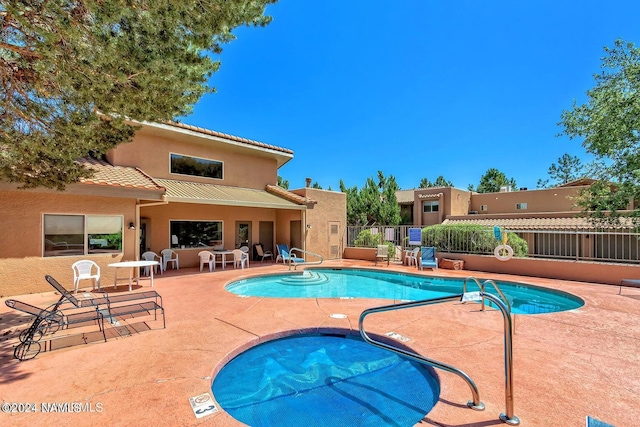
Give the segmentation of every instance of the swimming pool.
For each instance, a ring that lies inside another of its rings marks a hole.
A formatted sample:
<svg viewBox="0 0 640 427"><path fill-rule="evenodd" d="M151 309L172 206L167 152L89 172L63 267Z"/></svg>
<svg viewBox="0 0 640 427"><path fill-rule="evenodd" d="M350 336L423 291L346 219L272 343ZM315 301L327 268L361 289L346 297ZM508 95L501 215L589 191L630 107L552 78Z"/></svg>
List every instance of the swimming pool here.
<svg viewBox="0 0 640 427"><path fill-rule="evenodd" d="M462 292L464 278L433 277L375 270L350 268L316 268L293 273L261 276L241 280L228 284L225 290L239 295L248 296L283 298L375 298L399 300L421 300L454 295ZM508 300L513 314L540 314L577 309L585 304L581 298L565 292L512 282L497 282L497 284ZM468 281L467 291L477 291L478 288L474 281ZM491 286L487 286L486 292L495 293Z"/></svg>
<svg viewBox="0 0 640 427"><path fill-rule="evenodd" d="M238 420L253 427L266 426L374 426L386 425L414 426L435 406L440 394L439 383L432 369L403 358L391 352L369 345L356 336L334 335L296 335L267 342L251 348L237 356L224 366L214 379L211 389L216 400L225 411Z"/></svg>

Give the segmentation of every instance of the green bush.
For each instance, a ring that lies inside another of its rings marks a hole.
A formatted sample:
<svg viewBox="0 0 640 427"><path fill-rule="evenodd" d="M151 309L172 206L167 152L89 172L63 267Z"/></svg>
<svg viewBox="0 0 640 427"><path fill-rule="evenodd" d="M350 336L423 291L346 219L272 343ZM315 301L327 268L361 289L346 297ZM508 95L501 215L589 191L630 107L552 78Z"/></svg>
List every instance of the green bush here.
<svg viewBox="0 0 640 427"><path fill-rule="evenodd" d="M455 252L475 254L484 254L493 253L495 247L502 243L495 239L492 227L474 224L439 224L426 227L422 229L422 244L425 246L434 246L438 251L445 252ZM508 240L507 244L512 247L515 257L528 257L528 246L525 240L521 238L514 233L507 232Z"/></svg>
<svg viewBox="0 0 640 427"><path fill-rule="evenodd" d="M379 234L372 234L370 229L363 229L358 235L353 244L357 247L377 247L377 245L381 243L381 239Z"/></svg>
<svg viewBox="0 0 640 427"><path fill-rule="evenodd" d="M395 243L387 241L382 242L381 240L383 236L380 233L376 234L371 233L370 229L365 229L360 232L354 241L354 245L357 247L362 247L377 248L378 245L382 244L386 244L389 248L389 256L391 259L394 258L395 252Z"/></svg>

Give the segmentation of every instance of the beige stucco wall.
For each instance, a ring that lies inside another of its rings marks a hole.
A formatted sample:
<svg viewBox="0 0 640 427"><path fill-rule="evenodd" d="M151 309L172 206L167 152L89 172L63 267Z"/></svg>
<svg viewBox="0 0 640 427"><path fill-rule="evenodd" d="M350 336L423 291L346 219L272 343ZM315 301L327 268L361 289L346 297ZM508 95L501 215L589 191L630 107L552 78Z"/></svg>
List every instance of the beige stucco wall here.
<svg viewBox="0 0 640 427"><path fill-rule="evenodd" d="M177 139L170 139L163 134L159 135L155 129L143 127L137 134L131 143L120 145L109 153L108 160L115 165L137 167L152 177L242 187L247 188L264 189L267 184L277 184L277 161L272 157L264 156L257 150L227 143L216 142L210 139L190 137L180 134L171 135ZM170 153L185 155L223 162L223 179L218 179L170 174Z"/></svg>
<svg viewBox="0 0 640 427"><path fill-rule="evenodd" d="M309 187L290 191L294 193L309 198L317 202L316 204L310 204L306 211L306 224L311 226L311 228L304 227L304 238L306 250L320 255L325 259L332 259L341 258L342 250L344 246L344 239L346 235L346 193L310 188ZM337 225L338 228L337 233L333 234L331 229L332 225ZM332 253L332 246L338 246ZM309 258L308 261L314 261Z"/></svg>
<svg viewBox="0 0 640 427"><path fill-rule="evenodd" d="M556 188L535 190L489 193L474 193L471 198L471 211L476 211L480 214L507 213L516 213L525 216L530 213L543 212L556 212L579 211L581 210L574 206L575 201L571 199L576 196L583 187L568 187L564 188ZM516 210L516 203L527 203L527 210ZM487 205L487 211L481 211L481 205Z"/></svg>
<svg viewBox="0 0 640 427"><path fill-rule="evenodd" d="M135 220L135 200L127 199L68 195L61 193L41 193L30 191L0 191L0 216L4 219L0 228L0 296L52 291L52 287L45 281L44 276L48 274L54 277L68 288L72 288L73 278L71 264L80 259L91 259L101 267L102 283L113 284L113 273L107 264L125 259L134 259L136 233L126 228L127 224ZM125 254L96 254L80 256L42 257L43 230L42 225L43 214L81 214L122 215L124 224L123 249Z"/></svg>
<svg viewBox="0 0 640 427"><path fill-rule="evenodd" d="M418 225L427 226L441 223L447 216L454 215L464 215L468 213L470 202L471 192L449 187L438 187L434 188L428 188L415 190L414 195L413 211L414 225ZM439 201L439 212L423 213L423 201L435 201ZM438 198L433 196L439 195Z"/></svg>

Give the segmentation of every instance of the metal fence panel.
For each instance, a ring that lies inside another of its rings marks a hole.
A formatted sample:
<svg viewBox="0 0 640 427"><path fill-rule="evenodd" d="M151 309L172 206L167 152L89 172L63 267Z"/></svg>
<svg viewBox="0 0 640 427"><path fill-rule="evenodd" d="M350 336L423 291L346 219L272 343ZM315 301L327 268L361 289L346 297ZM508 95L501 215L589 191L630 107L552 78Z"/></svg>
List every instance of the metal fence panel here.
<svg viewBox="0 0 640 427"><path fill-rule="evenodd" d="M640 264L640 234L633 229L612 228L587 230L574 229L554 230L504 230L516 234L527 242L529 257L540 258ZM453 228L436 231L429 230L421 233L423 246L434 246L441 252L493 255L493 250L499 243L494 237L492 228L487 226L486 230L471 232L461 232ZM409 245L409 229L419 227L413 226L347 226L347 247L371 247L384 242L390 242L404 249L414 247ZM364 232L368 232L369 239L357 238Z"/></svg>

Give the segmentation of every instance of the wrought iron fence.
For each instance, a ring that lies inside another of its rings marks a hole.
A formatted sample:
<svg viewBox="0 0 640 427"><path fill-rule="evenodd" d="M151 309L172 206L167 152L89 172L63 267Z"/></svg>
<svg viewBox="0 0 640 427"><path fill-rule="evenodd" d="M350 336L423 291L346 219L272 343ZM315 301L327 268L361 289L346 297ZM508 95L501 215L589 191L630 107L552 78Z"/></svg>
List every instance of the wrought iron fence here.
<svg viewBox="0 0 640 427"><path fill-rule="evenodd" d="M599 229L519 230L504 230L510 233L514 233L527 243L523 255L534 258L562 259L633 264L640 264L640 234L631 229L611 228L597 228ZM494 236L492 227L476 230L457 230L453 228L443 231L420 231L420 245L435 246L439 252L475 254L492 254L498 242ZM381 242L390 242L404 249L416 246L409 241L410 229L418 228L414 226L347 226L347 247L374 247Z"/></svg>

